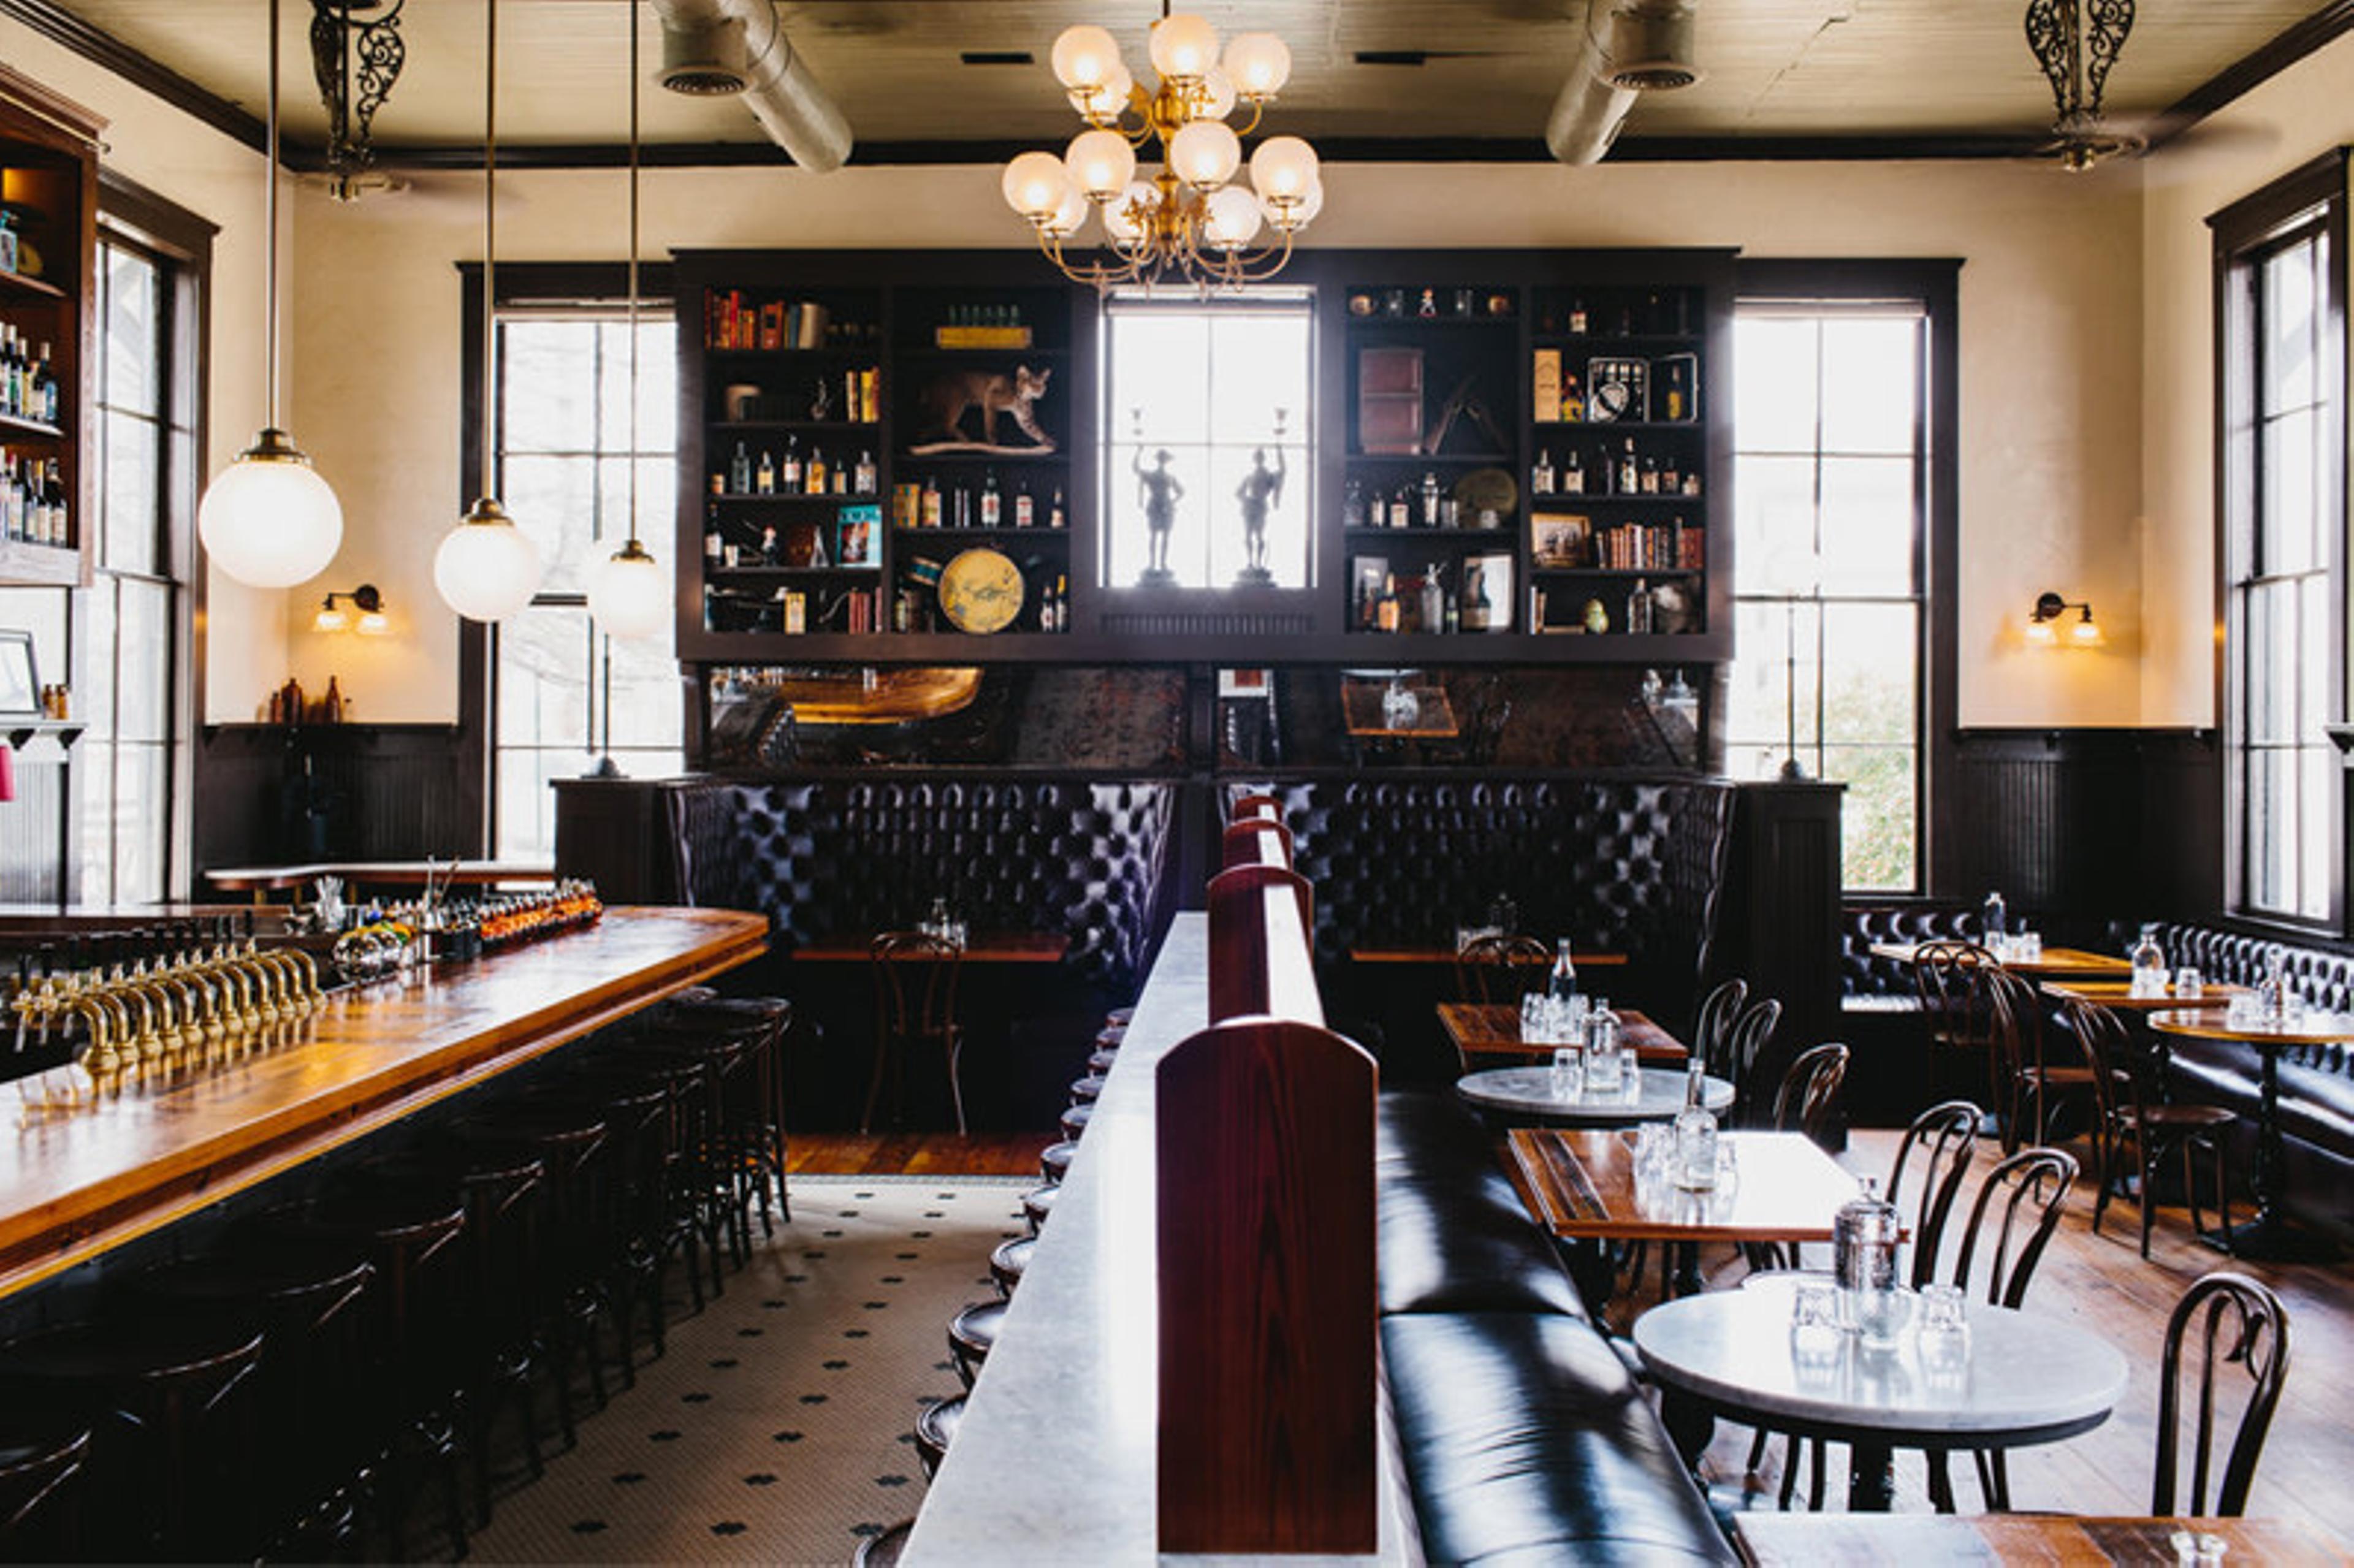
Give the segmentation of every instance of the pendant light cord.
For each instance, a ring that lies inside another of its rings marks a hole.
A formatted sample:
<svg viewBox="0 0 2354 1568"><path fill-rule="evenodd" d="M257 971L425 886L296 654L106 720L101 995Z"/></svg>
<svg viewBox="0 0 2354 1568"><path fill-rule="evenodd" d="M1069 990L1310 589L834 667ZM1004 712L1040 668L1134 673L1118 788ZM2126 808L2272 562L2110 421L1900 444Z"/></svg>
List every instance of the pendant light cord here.
<svg viewBox="0 0 2354 1568"><path fill-rule="evenodd" d="M275 430L280 425L278 276L278 234L277 213L280 148L279 106L280 91L280 0L270 0L269 18L267 130L265 200L266 261L265 266L265 427Z"/></svg>
<svg viewBox="0 0 2354 1568"><path fill-rule="evenodd" d="M485 0L484 233L482 305L484 352L481 443L482 494L493 496L495 409L498 360L498 332L494 315L496 119L497 0Z"/></svg>
<svg viewBox="0 0 2354 1568"><path fill-rule="evenodd" d="M637 0L630 0L628 14L630 35L629 243L627 290L627 317L629 386L628 521L630 543L635 545L638 538L639 507L639 384L640 199L640 34Z"/></svg>

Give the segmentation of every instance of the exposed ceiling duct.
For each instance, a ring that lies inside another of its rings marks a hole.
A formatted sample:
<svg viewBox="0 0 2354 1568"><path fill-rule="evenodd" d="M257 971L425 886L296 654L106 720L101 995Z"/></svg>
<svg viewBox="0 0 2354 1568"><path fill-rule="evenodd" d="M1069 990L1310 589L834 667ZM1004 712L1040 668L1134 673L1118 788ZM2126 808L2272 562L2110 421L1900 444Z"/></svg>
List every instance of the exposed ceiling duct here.
<svg viewBox="0 0 2354 1568"><path fill-rule="evenodd" d="M1554 104L1546 131L1547 144L1557 160L1573 164L1594 164L1606 154L1639 92L1686 88L1700 79L1694 49L1694 10L1691 0L1588 0L1576 61Z"/></svg>
<svg viewBox="0 0 2354 1568"><path fill-rule="evenodd" d="M851 150L854 132L840 109L819 86L785 36L771 0L652 0L664 29L661 83L672 91L698 96L742 94L765 132L803 168L826 173L843 166Z"/></svg>

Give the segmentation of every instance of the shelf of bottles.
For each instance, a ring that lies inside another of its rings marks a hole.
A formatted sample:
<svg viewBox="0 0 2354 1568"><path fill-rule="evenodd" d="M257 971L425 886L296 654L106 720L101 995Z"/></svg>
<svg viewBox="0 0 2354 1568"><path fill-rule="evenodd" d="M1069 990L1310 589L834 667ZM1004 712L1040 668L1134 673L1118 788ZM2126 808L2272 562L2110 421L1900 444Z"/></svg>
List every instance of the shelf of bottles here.
<svg viewBox="0 0 2354 1568"><path fill-rule="evenodd" d="M0 131L0 581L71 582L80 576L78 546L75 369L72 353L79 340L80 171L50 151L17 145Z"/></svg>

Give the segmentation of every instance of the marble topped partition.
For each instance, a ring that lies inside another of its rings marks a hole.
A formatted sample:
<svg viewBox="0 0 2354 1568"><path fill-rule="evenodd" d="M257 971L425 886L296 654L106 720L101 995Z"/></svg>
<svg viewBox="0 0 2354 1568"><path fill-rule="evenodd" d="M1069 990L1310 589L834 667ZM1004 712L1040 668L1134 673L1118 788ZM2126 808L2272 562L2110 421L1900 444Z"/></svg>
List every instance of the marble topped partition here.
<svg viewBox="0 0 2354 1568"><path fill-rule="evenodd" d="M1208 1023L1206 916L1191 911L1177 916L1157 958L1095 1113L973 1393L955 1442L926 1497L905 1561L945 1568L1048 1563L1127 1564L1157 1561L1158 1349L1154 1068L1161 1054ZM1273 1556L1267 1563L1420 1562L1420 1547L1384 1412L1379 1552L1372 1557Z"/></svg>

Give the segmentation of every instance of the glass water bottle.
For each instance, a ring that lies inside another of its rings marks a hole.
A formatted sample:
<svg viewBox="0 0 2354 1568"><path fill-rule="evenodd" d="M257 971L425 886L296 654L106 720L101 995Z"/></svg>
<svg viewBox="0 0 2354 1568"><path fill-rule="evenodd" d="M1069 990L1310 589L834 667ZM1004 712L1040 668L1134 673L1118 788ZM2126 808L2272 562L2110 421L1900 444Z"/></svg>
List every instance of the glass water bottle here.
<svg viewBox="0 0 2354 1568"><path fill-rule="evenodd" d="M2158 926L2154 923L2145 923L2140 927L2138 938L2130 953L2132 970L2128 993L2135 998L2152 998L2164 996L2168 982L2168 970L2163 952L2157 939Z"/></svg>
<svg viewBox="0 0 2354 1568"><path fill-rule="evenodd" d="M1705 1191L1714 1188L1717 1172L1719 1132L1716 1118L1705 1107L1705 1064L1696 1056L1690 1065L1684 1107L1673 1121L1676 1185L1688 1190Z"/></svg>

